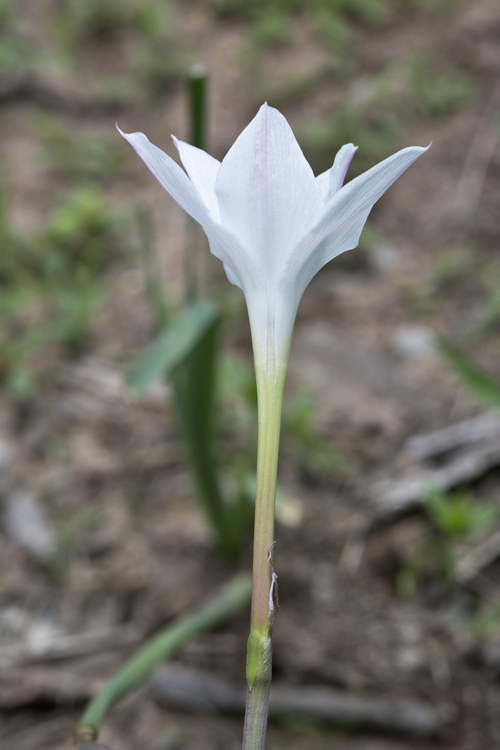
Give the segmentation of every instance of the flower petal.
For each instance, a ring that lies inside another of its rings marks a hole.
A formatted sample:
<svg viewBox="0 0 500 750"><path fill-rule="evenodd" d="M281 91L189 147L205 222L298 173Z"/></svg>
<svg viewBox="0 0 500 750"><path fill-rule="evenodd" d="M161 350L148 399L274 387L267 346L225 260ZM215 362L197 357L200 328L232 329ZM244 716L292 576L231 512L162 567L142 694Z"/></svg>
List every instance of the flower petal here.
<svg viewBox="0 0 500 750"><path fill-rule="evenodd" d="M166 154L151 143L143 133L136 133L126 134L117 127L118 131L130 144L161 185L182 208L197 221L203 225L210 217L208 209L194 185L181 167Z"/></svg>
<svg viewBox="0 0 500 750"><path fill-rule="evenodd" d="M351 143L350 143L343 146L336 155L333 166L330 171L330 178L328 199L331 199L338 191L343 186L346 174L352 159L358 148Z"/></svg>
<svg viewBox="0 0 500 750"><path fill-rule="evenodd" d="M319 217L323 207L320 191L313 174L286 120L277 110L264 105L254 119L238 138L222 162L216 182L215 189L219 204L222 223L236 234L256 259L267 278L271 280L285 267L286 259L296 242Z"/></svg>
<svg viewBox="0 0 500 750"><path fill-rule="evenodd" d="M269 289L264 288L255 289L252 295L245 293L251 330L254 356L256 367L264 366L270 372L280 365L287 365L294 324L299 300L277 293L273 288Z"/></svg>
<svg viewBox="0 0 500 750"><path fill-rule="evenodd" d="M265 287L266 281L259 266L252 255L235 234L222 225L211 221L203 227L208 239L212 254L223 262L224 268L229 281L242 289L247 297L252 294L252 290Z"/></svg>
<svg viewBox="0 0 500 750"><path fill-rule="evenodd" d="M200 194L183 169L162 151L148 141L143 133L124 134L118 127L119 132L131 145L162 186L186 212L202 225L209 240L211 252L224 263L228 277L232 283L236 283L243 288L262 282L260 269L256 266L255 260L233 232L215 221Z"/></svg>
<svg viewBox="0 0 500 750"><path fill-rule="evenodd" d="M171 136L178 151L182 162L191 180L202 197L205 204L210 210L215 221L220 222L220 215L219 208L215 192L215 183L220 167L220 162L204 151L178 139L174 136Z"/></svg>
<svg viewBox="0 0 500 750"><path fill-rule="evenodd" d="M341 147L336 156L332 167L328 170L317 176L316 180L319 186L325 203L333 197L343 185L348 168L353 157L358 147L350 143Z"/></svg>
<svg viewBox="0 0 500 750"><path fill-rule="evenodd" d="M316 182L320 190L322 199L324 203L326 203L328 196L330 181L330 172L331 168L316 176Z"/></svg>
<svg viewBox="0 0 500 750"><path fill-rule="evenodd" d="M403 149L356 178L339 190L325 206L323 214L312 229L296 244L285 272L280 280L280 284L300 295L314 275L328 262L341 253L357 246L362 229L374 204L402 173L422 154L429 149L428 148L412 147Z"/></svg>
<svg viewBox="0 0 500 750"><path fill-rule="evenodd" d="M223 263L223 267L227 277L231 284L238 286L240 288L242 288L239 280L228 265L225 263ZM215 255L217 254L213 251L211 252Z"/></svg>

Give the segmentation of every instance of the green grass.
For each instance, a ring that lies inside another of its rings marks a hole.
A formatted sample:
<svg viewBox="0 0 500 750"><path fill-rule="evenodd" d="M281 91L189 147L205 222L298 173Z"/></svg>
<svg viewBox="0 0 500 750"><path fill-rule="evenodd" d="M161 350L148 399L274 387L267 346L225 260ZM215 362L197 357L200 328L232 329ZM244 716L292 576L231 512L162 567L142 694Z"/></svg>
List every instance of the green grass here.
<svg viewBox="0 0 500 750"><path fill-rule="evenodd" d="M68 279L85 273L92 276L99 272L110 259L122 221L120 217L109 208L103 194L96 186L80 186L68 194L60 204L55 207L49 219L44 235L44 243L46 250L45 267L48 278Z"/></svg>
<svg viewBox="0 0 500 750"><path fill-rule="evenodd" d="M11 21L15 4L15 0L0 0L0 31L4 31L7 24Z"/></svg>
<svg viewBox="0 0 500 750"><path fill-rule="evenodd" d="M89 134L77 135L58 118L39 112L33 117L32 130L41 139L45 147L43 158L46 166L61 176L77 182L88 181L112 181L119 177L123 171L128 153L117 138L115 132L102 132L96 131Z"/></svg>
<svg viewBox="0 0 500 750"><path fill-rule="evenodd" d="M9 35L0 42L0 72L5 74L13 71L26 70L31 66L36 58L35 52L20 36L14 35Z"/></svg>
<svg viewBox="0 0 500 750"><path fill-rule="evenodd" d="M116 77L103 87L102 98L106 99L106 87L109 99L124 103L143 94L144 81L153 93L162 89L185 72L187 65L185 52L175 26L175 17L170 3L164 0L69 0L65 6L55 11L52 18L52 29L56 46L65 53L68 65L75 65L77 57L87 45L102 41L107 44L110 38L126 41L126 62L117 97L116 88Z"/></svg>
<svg viewBox="0 0 500 750"><path fill-rule="evenodd" d="M24 23L19 13L16 14L16 5L15 0L0 0L0 73L5 74L29 70L38 59L40 53L29 37L29 27Z"/></svg>
<svg viewBox="0 0 500 750"><path fill-rule="evenodd" d="M229 20L247 23L249 41L256 54L264 48L286 44L290 38L293 20L297 19L301 24L307 23L313 28L331 56L336 68L345 68L347 47L352 36L353 24L376 28L388 22L391 18L395 0L205 0L204 4L209 9L216 20Z"/></svg>
<svg viewBox="0 0 500 750"><path fill-rule="evenodd" d="M341 12L350 17L368 26L379 26L385 23L390 19L392 8L392 3L388 0L319 0L318 5L333 12Z"/></svg>
<svg viewBox="0 0 500 750"><path fill-rule="evenodd" d="M169 5L159 0L93 0L68 0L53 16L53 27L60 41L70 42L76 40L89 39L112 35L124 29L140 34L151 40L164 37L168 31L171 19Z"/></svg>
<svg viewBox="0 0 500 750"><path fill-rule="evenodd" d="M286 15L290 15L303 9L304 5L303 0L207 0L207 5L217 19L234 19L252 21L258 20L260 16L264 15L269 12L279 12Z"/></svg>
<svg viewBox="0 0 500 750"><path fill-rule="evenodd" d="M499 519L499 509L496 504L483 502L479 503L475 501L470 493L464 490L450 492L434 489L430 489L427 495L425 508L429 518L439 533L448 538L457 538L467 536L490 527Z"/></svg>
<svg viewBox="0 0 500 750"><path fill-rule="evenodd" d="M412 596L416 591L419 583L425 580L439 580L444 583L451 583L458 558L458 543L497 524L499 517L499 508L496 502L478 502L469 491L461 490L450 492L431 487L427 494L423 508L432 528L431 532L424 536L413 550L409 551L399 570L396 580L396 589L401 596Z"/></svg>
<svg viewBox="0 0 500 750"><path fill-rule="evenodd" d="M314 12L321 9L331 14L340 14L370 26L376 26L387 21L390 16L392 3L388 0L235 0L206 0L205 3L217 18L253 21L270 11L279 12L289 16L295 14Z"/></svg>
<svg viewBox="0 0 500 750"><path fill-rule="evenodd" d="M96 310L106 294L104 272L122 242L124 224L120 216L110 209L103 195L98 188L87 185L70 190L62 202L55 205L42 231L32 238L21 237L10 229L5 201L0 200L0 240L2 244L0 259L0 375L15 396L22 398L29 396L37 385L33 367L33 358L39 358L45 347L62 346L70 353L78 352L85 343Z"/></svg>
<svg viewBox="0 0 500 750"><path fill-rule="evenodd" d="M425 117L438 117L455 111L467 104L474 96L476 91L472 78L468 75L450 66L443 70L433 64L431 60L422 56L417 56L413 61L411 67L411 80L413 99L418 112Z"/></svg>
<svg viewBox="0 0 500 750"><path fill-rule="evenodd" d="M328 8L323 5L317 5L310 13L312 23L319 37L322 41L326 49L337 58L339 62L348 56L348 50L353 38L353 27L349 20L341 14L331 12Z"/></svg>
<svg viewBox="0 0 500 750"><path fill-rule="evenodd" d="M289 41L292 27L292 16L282 9L271 5L258 14L252 26L251 33L251 43L259 49L276 46L281 46L285 44Z"/></svg>

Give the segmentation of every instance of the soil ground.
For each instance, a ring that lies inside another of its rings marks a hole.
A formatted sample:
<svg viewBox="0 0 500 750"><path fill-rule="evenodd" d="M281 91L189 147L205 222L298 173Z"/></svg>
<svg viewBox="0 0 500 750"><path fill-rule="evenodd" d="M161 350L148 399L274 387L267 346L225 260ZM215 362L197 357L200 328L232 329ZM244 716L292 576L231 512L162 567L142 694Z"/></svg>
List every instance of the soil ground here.
<svg viewBox="0 0 500 750"><path fill-rule="evenodd" d="M284 452L279 478L292 511L277 518L275 563L280 580L280 603L274 633L274 680L278 684L331 686L350 694L424 701L452 712L456 719L441 736L421 739L289 720L269 725L269 749L338 750L487 750L500 746L500 687L492 654L500 631L494 619L487 632L476 627L479 616L499 600L500 570L494 561L488 568L489 599L430 570L407 597L398 592L398 573L433 527L421 508L379 520L370 491L378 479L401 477L414 466L402 447L407 437L436 430L482 411L425 336L455 337L480 321L499 284L500 194L500 149L499 142L500 8L497 2L455 2L438 11L432 3L395 3L388 18L375 27L352 17L348 70L336 67L308 24L295 16L286 41L249 53L250 22L235 17L216 20L201 2L175 6L175 34L190 61L204 61L210 73L208 151L221 159L265 98L283 112L318 172L333 161L310 135L312 122L327 121L346 98L384 97L387 84L400 127L379 158L407 145L434 145L383 197L370 216L371 233L357 250L332 262L314 279L301 302L292 348L286 398L304 386L313 390L318 407L314 430L341 459L342 471L304 471L298 449ZM33 492L58 532L58 565L47 568L4 526L0 530L0 639L5 646L20 647L54 633L83 634L99 628L129 626L132 637L121 645L84 658L5 669L1 681L0 745L9 750L67 749L86 698L95 692L142 640L201 600L237 570L251 566L250 543L237 564L227 564L217 555L210 530L196 507L168 392L159 388L140 400L128 394L123 378L129 363L154 335L141 263L131 250L114 256L104 273L109 292L94 318L83 349L73 357L51 346L34 357L39 386L30 398L19 403L6 386L0 392L3 514L15 492ZM66 180L40 161L41 138L33 124L37 112L48 111L80 138L97 130L113 133L116 119L126 132L139 130L174 157L170 133L187 138L186 92L179 79L153 95L142 93L113 107L84 106L104 77L127 73L125 62L133 35L127 30L83 40L77 51L77 65L68 71L43 67L30 94L6 96L0 104L3 172L12 223L17 232L37 235L55 198L69 189ZM241 743L242 719L184 714L158 706L146 685L127 698L107 718L100 741L116 750L237 748ZM104 186L109 201L132 215L138 202L151 208L164 283L175 301L182 297L186 224L183 214L128 151L125 172ZM176 654L175 662L215 673L238 685L243 684L249 612L244 611L216 632L197 637ZM410 54L427 54L435 66L467 76L473 91L454 106L429 114L401 71ZM249 363L252 351L242 299L229 287L215 258L204 259L207 291L234 306L237 322L228 327L227 349ZM54 2L23 3L19 11L34 44L46 50L54 46L50 21ZM498 317L470 340L471 351L494 374L499 375ZM499 469L478 477L471 490L475 500L500 504Z"/></svg>

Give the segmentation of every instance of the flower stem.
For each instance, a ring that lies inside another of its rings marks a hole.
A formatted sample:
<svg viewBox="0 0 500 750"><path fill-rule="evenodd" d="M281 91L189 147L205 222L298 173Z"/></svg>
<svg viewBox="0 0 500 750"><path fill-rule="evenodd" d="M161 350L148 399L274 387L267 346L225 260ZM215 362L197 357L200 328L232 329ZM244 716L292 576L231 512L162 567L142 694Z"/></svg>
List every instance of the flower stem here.
<svg viewBox="0 0 500 750"><path fill-rule="evenodd" d="M265 640L262 656L252 687L248 687L243 740L243 750L264 750L266 738L267 722L272 671L272 650L271 637L269 634Z"/></svg>
<svg viewBox="0 0 500 750"><path fill-rule="evenodd" d="M267 718L272 668L272 648L271 644L272 624L270 617L271 566L269 552L274 540L274 519L280 428L284 382L286 377L286 364L274 367L256 367L259 417L258 430L257 483L255 517L251 625L247 649L247 677L248 689L243 746L243 750L263 750L265 745Z"/></svg>
<svg viewBox="0 0 500 750"><path fill-rule="evenodd" d="M258 408L259 415L258 434L257 478L254 536L253 581L251 621L251 630L261 632L263 636L268 629L269 607L269 594L271 583L271 569L268 559L268 551L274 540L274 522L278 456L283 391L286 374L286 367L282 366L270 372L257 370Z"/></svg>

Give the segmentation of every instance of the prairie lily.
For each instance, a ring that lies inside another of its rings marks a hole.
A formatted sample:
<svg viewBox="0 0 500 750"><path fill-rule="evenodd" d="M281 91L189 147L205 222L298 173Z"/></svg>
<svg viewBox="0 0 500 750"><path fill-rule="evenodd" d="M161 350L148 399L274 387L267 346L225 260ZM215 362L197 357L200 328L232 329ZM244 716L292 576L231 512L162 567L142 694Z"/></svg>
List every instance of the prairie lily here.
<svg viewBox="0 0 500 750"><path fill-rule="evenodd" d="M242 288L248 307L256 365L276 366L287 362L292 332L298 304L307 285L323 266L338 255L357 246L360 234L372 207L387 189L426 149L417 147L403 149L345 185L344 179L356 147L349 143L340 149L331 168L315 178L286 120L278 111L264 104L221 162L199 149L173 138L186 172L141 133L123 134L160 183L181 207L201 224L209 240L211 252L222 261L229 280Z"/></svg>
<svg viewBox="0 0 500 750"><path fill-rule="evenodd" d="M221 162L189 144L173 139L186 172L141 133L123 134L163 187L205 230L213 254L222 260L229 280L242 288L246 299L252 333L258 392L259 422L251 626L247 658L248 695L243 750L264 750L268 700L271 675L271 643L276 578L269 563L274 536L274 509L282 398L294 321L301 296L314 275L328 262L343 252L357 246L362 229L373 205L387 189L425 149L416 147L403 149L344 186L345 174L357 148L349 143L340 149L331 168L315 178L286 120L278 111L264 104Z"/></svg>

